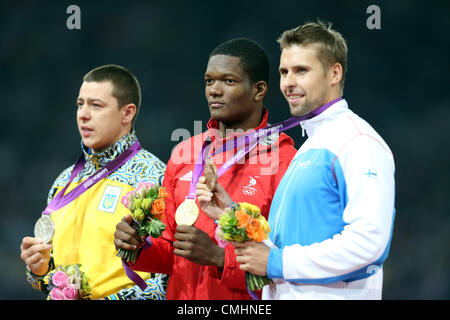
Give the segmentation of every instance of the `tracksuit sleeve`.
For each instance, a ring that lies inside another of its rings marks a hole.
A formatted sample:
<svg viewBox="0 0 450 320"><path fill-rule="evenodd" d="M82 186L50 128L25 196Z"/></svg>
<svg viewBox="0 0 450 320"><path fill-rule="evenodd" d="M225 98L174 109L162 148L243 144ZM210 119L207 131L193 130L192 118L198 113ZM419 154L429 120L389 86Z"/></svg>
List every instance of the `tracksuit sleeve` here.
<svg viewBox="0 0 450 320"><path fill-rule="evenodd" d="M339 188L346 188L345 192L340 193L347 199L342 199L346 204L343 211L343 219L345 224L342 231L328 239L308 245L295 244L271 249L268 261L268 278L281 278L292 282L320 284L365 277L373 265L380 266L386 258L389 248L395 212L394 207L395 184L394 179L394 163L392 153L376 140L367 136L360 136L352 141L337 157L334 168ZM294 213L295 208L291 208Z"/></svg>
<svg viewBox="0 0 450 320"><path fill-rule="evenodd" d="M169 160L163 182L163 186L166 190L168 194L166 201L165 215L163 221L166 227L162 234L159 238L154 238L150 237L151 245L145 249L142 249L135 264L128 264L132 270L167 274L171 275L173 264L173 248L172 243L174 240L174 231L176 227L174 216L176 208L174 198L175 194L173 180L171 175L172 171L171 161Z"/></svg>
<svg viewBox="0 0 450 320"><path fill-rule="evenodd" d="M235 249L232 244L228 244L225 248L225 258L224 267L222 273L219 272L219 278L221 279L221 283L229 287L245 290L246 289L245 280L245 272L240 269L239 264L236 260ZM266 171L271 173L271 179L270 184L272 188L270 193L273 197L278 186L292 159L295 155L297 151L290 143L284 143L281 146L277 144L275 148L270 151L272 152L276 152L276 155L280 161L273 161L270 165L271 168ZM264 216L268 219L268 214L270 207L271 198L267 204L261 207ZM265 215L263 210L267 210Z"/></svg>
<svg viewBox="0 0 450 320"><path fill-rule="evenodd" d="M246 290L245 279L245 272L239 268L239 263L236 262L236 257L234 251L234 247L230 243L224 248L225 252L224 267L221 269L211 266L209 267L213 273L217 273L217 277L222 285L235 289Z"/></svg>

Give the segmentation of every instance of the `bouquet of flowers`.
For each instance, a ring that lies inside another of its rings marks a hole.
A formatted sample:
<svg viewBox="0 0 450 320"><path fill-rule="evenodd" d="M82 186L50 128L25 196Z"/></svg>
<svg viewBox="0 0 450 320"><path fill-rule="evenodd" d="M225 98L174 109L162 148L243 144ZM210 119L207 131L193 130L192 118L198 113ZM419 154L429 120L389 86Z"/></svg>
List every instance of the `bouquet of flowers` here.
<svg viewBox="0 0 450 320"><path fill-rule="evenodd" d="M149 235L155 238L159 237L165 229L165 225L161 220L163 217L165 209L165 200L168 195L164 187L157 186L150 183L140 182L135 190L132 191L123 196L121 200L122 204L129 209L133 218L132 227L138 230L140 236L147 236ZM129 250L119 249L117 255L127 262L135 263L137 258L138 250Z"/></svg>
<svg viewBox="0 0 450 320"><path fill-rule="evenodd" d="M52 300L79 300L88 298L91 293L91 289L89 285L89 279L80 268L82 264L72 264L74 265L61 266L61 265L47 275L48 287L50 292L47 299Z"/></svg>
<svg viewBox="0 0 450 320"><path fill-rule="evenodd" d="M225 247L227 242L238 242L240 243L252 240L258 242L265 240L270 232L270 228L267 221L264 216L260 214L260 209L256 206L248 203L242 202L226 209L224 213L219 217L218 226L216 229L216 238L220 246ZM265 276L259 276L246 272L246 276L245 276L247 288L253 291L256 290L260 290L264 285L272 283L272 280Z"/></svg>

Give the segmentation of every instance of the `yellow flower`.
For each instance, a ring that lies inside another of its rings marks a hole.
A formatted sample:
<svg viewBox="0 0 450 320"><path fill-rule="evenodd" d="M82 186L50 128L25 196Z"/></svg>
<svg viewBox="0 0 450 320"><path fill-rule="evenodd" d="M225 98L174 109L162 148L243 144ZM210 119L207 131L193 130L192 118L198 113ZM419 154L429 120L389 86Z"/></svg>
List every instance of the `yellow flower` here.
<svg viewBox="0 0 450 320"><path fill-rule="evenodd" d="M152 199L148 198L144 198L142 201L141 208L146 211L150 210L150 209L152 205Z"/></svg>
<svg viewBox="0 0 450 320"><path fill-rule="evenodd" d="M261 226L266 234L269 234L271 230L267 221L263 215L261 215L257 218L259 221Z"/></svg>
<svg viewBox="0 0 450 320"><path fill-rule="evenodd" d="M132 214L133 218L140 223L142 222L145 217L145 215L142 209L136 209Z"/></svg>
<svg viewBox="0 0 450 320"><path fill-rule="evenodd" d="M239 203L240 207L248 210L253 214L260 214L260 210L258 206L248 203L244 202L240 202L242 203Z"/></svg>

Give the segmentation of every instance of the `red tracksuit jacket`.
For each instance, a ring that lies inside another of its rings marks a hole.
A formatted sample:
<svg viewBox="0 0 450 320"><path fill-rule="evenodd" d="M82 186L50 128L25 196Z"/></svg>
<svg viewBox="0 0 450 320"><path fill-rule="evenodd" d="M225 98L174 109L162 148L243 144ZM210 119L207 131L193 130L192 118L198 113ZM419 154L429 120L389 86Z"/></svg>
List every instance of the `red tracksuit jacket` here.
<svg viewBox="0 0 450 320"><path fill-rule="evenodd" d="M223 144L239 135L234 133L222 139L218 133L218 123L211 119L208 123L208 130L202 133L182 142L176 146L167 165L163 185L169 194L166 203L165 219L166 229L161 237L156 239L152 238L152 246L142 251L135 264L130 266L133 270L150 272L163 273L170 275L167 291L167 299L207 299L212 300L239 299L251 299L245 287L245 272L239 269L238 264L235 259L234 248L230 243L225 247L225 260L223 269L211 266L201 266L173 254L174 248L172 244L176 227L175 216L176 208L182 203L189 192L189 188L195 163L200 152L203 142L207 136L212 137L210 155ZM263 215L267 218L274 193L280 181L296 152L293 140L282 132L281 134L272 135L265 139L243 159L234 165L219 178L218 182L224 187L235 202L246 202L254 204L260 208ZM216 224L200 210L200 214L194 226L208 233L215 243L215 232ZM213 156L217 169L234 154L235 150L231 150L226 153ZM257 129L267 127L268 111L264 109L263 120Z"/></svg>

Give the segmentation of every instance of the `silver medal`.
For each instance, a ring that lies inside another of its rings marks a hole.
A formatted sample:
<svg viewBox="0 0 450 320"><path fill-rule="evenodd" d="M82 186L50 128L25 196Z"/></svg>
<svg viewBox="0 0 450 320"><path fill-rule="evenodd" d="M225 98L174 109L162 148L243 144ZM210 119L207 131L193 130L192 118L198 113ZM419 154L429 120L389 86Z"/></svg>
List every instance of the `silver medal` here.
<svg viewBox="0 0 450 320"><path fill-rule="evenodd" d="M48 215L42 215L37 221L34 227L34 234L35 238L39 238L40 239L45 243L50 243L54 234L55 228L54 224L50 216Z"/></svg>

